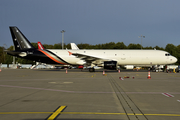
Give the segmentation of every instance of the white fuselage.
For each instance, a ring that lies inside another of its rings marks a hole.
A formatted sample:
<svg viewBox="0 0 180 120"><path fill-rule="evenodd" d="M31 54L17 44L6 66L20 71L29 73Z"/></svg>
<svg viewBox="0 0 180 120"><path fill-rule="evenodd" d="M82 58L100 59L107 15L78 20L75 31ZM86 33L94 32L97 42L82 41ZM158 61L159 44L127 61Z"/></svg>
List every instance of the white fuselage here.
<svg viewBox="0 0 180 120"><path fill-rule="evenodd" d="M160 65L171 64L176 62L177 60L178 59L174 57L169 54L168 52L159 50L63 50L51 49L47 49L57 55L64 60L70 64L76 65L80 65L84 64L84 60L80 60L82 59L77 57L79 56L70 55L68 52L77 53L85 55L99 58L112 60L117 62L118 65L136 65L145 66Z"/></svg>

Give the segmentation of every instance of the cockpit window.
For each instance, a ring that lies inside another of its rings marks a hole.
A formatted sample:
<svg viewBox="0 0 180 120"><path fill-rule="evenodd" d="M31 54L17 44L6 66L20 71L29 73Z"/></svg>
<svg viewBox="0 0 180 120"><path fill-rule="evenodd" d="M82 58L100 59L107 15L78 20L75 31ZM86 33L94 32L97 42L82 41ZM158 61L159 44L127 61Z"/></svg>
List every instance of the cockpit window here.
<svg viewBox="0 0 180 120"><path fill-rule="evenodd" d="M166 52L165 56L171 56L171 54L167 53Z"/></svg>

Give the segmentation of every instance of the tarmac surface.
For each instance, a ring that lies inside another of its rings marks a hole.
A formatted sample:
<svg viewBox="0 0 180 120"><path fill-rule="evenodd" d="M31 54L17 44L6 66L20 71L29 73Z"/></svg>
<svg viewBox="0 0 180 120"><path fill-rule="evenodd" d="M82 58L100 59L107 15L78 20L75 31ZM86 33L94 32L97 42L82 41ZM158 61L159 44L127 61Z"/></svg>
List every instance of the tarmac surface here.
<svg viewBox="0 0 180 120"><path fill-rule="evenodd" d="M170 73L158 72L160 73L151 72L150 75L151 79L147 79L148 75L148 71L120 71L120 74L116 71L106 71L104 76L102 70L99 70L91 73L86 70L84 71L78 70L68 70L66 74L66 70L40 70L18 69L3 69L0 73L0 120L180 120L180 73Z"/></svg>

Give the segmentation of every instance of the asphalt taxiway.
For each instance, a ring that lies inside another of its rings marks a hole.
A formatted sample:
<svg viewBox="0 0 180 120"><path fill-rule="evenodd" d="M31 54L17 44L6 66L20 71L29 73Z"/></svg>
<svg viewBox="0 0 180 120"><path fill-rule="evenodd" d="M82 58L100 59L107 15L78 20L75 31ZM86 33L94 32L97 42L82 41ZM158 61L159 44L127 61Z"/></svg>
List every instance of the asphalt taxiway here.
<svg viewBox="0 0 180 120"><path fill-rule="evenodd" d="M0 73L0 119L3 120L179 120L180 118L180 73L167 73L161 72L157 73L153 72L150 73L151 79L147 79L148 75L148 71L120 71L120 73L113 71L107 71L104 76L101 70L91 73L87 71L75 70L68 70L67 74L65 70L40 70L18 69L3 69Z"/></svg>

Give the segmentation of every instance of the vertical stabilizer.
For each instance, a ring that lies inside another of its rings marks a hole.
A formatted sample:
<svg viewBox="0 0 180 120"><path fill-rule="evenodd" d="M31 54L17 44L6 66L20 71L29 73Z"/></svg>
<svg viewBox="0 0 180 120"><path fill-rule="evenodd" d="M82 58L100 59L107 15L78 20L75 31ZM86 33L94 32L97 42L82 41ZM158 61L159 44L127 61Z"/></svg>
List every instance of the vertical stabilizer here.
<svg viewBox="0 0 180 120"><path fill-rule="evenodd" d="M70 43L71 45L71 49L74 50L79 50L79 49L75 43Z"/></svg>
<svg viewBox="0 0 180 120"><path fill-rule="evenodd" d="M17 51L25 49L35 49L33 46L23 34L17 27L9 27L10 29L12 38L14 43L15 49L15 51Z"/></svg>

